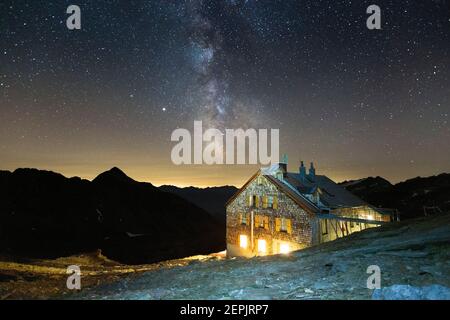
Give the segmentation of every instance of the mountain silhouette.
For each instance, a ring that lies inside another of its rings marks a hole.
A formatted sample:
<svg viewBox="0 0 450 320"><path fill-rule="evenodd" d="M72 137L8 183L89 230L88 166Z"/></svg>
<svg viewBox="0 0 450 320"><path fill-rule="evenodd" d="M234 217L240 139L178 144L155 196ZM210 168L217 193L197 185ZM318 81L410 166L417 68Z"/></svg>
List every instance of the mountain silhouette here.
<svg viewBox="0 0 450 320"><path fill-rule="evenodd" d="M430 214L450 211L450 174L443 173L435 176L425 177L418 177L401 182L394 185L381 177L369 178L352 181L346 181L340 184L348 190L372 205L385 208L397 209L401 216L401 219L408 219L423 216L425 213Z"/></svg>
<svg viewBox="0 0 450 320"><path fill-rule="evenodd" d="M96 177L92 182L77 177L67 178L57 173L34 169L18 169L13 172L0 171L0 253L15 256L35 258L50 258L101 249L104 255L120 262L133 264L154 262L197 254L203 254L224 250L225 240L222 235L223 226L219 223L205 210L178 196L161 190L149 183L138 182L130 178L118 168L113 168Z"/></svg>
<svg viewBox="0 0 450 320"><path fill-rule="evenodd" d="M227 201L238 191L238 187L230 186L213 187L203 188L191 187L181 188L169 185L164 185L160 187L161 190L175 194L191 202L207 211L221 223L225 225L226 219L226 210L225 206Z"/></svg>

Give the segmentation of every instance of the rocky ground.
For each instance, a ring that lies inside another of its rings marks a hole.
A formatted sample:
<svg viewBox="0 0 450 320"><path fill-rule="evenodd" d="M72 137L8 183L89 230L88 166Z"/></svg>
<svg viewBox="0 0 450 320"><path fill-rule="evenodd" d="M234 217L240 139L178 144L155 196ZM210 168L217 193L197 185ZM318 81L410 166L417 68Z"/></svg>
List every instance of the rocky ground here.
<svg viewBox="0 0 450 320"><path fill-rule="evenodd" d="M86 299L373 299L450 299L450 215L441 215L392 224L354 234L346 238L283 256L275 256L250 259L220 259L213 257L187 260L143 267L135 272L113 274L105 272L99 279L100 284L83 281L84 288L78 293L69 293L65 290L55 292L47 298ZM367 268L373 264L381 268L381 290L374 291L367 288ZM21 297L13 295L8 298L27 298L26 293ZM26 284L28 279L21 279ZM6 282L0 283L0 288ZM32 278L28 283L33 284Z"/></svg>
<svg viewBox="0 0 450 320"><path fill-rule="evenodd" d="M168 269L161 269L84 291L73 297L84 299L370 299L374 293L367 289L367 268L371 265L378 265L381 270L383 288L395 285L409 285L417 287L431 286L435 284L450 287L450 215L391 225L381 228L368 230L337 241L286 256L256 258L250 260L244 259L198 262L187 266ZM383 298L383 294L377 293L377 298Z"/></svg>
<svg viewBox="0 0 450 320"><path fill-rule="evenodd" d="M73 295L73 291L67 289L66 283L68 278L67 267L74 265L79 266L82 274L81 281L83 290L100 285L120 281L125 278L138 276L145 272L161 269L165 269L182 266L186 266L196 261L202 261L214 259L224 259L224 253L196 256L152 264L142 265L124 265L110 260L96 252L77 256L73 256L61 258L54 260L20 260L4 257L0 257L0 300L9 299L61 299Z"/></svg>

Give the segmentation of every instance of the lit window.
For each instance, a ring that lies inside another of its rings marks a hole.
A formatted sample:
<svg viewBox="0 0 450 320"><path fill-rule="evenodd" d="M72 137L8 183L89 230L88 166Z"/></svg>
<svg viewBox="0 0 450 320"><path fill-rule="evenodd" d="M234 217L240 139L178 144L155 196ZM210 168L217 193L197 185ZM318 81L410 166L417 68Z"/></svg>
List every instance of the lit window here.
<svg viewBox="0 0 450 320"><path fill-rule="evenodd" d="M290 251L289 244L285 243L281 243L280 246L280 253L283 254L288 254Z"/></svg>
<svg viewBox="0 0 450 320"><path fill-rule="evenodd" d="M261 253L266 253L267 248L266 247L266 240L260 239L258 241L258 252Z"/></svg>
<svg viewBox="0 0 450 320"><path fill-rule="evenodd" d="M259 197L256 195L254 195L252 201L252 205L250 206L256 208L259 207Z"/></svg>
<svg viewBox="0 0 450 320"><path fill-rule="evenodd" d="M264 216L260 216L259 219L259 226L260 228L264 228L265 218Z"/></svg>
<svg viewBox="0 0 450 320"><path fill-rule="evenodd" d="M248 245L248 243L247 236L245 235L240 235L240 247L244 249L246 249Z"/></svg>
<svg viewBox="0 0 450 320"><path fill-rule="evenodd" d="M367 220L375 220L373 215L368 215L367 218Z"/></svg>

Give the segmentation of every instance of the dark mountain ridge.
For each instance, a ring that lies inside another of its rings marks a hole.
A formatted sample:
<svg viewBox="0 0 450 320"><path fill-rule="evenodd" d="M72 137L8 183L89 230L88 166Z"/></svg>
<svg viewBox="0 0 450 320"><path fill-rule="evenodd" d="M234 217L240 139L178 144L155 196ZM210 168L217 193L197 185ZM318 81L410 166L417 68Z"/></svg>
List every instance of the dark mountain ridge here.
<svg viewBox="0 0 450 320"><path fill-rule="evenodd" d="M450 174L443 173L435 176L413 178L393 185L382 177L369 178L352 181L346 181L341 183L345 188L367 202L377 207L397 209L401 215L401 219L407 219L434 213L450 211Z"/></svg>
<svg viewBox="0 0 450 320"><path fill-rule="evenodd" d="M18 169L13 172L0 171L0 253L17 256L43 258L56 257L99 249L109 258L126 263L146 263L224 250L225 245L222 231L223 227L204 210L176 195L163 191L149 183L138 182L130 178L117 167L101 174L92 181L76 178L67 178L57 173L32 169Z"/></svg>
<svg viewBox="0 0 450 320"><path fill-rule="evenodd" d="M169 185L164 185L160 187L161 190L175 194L191 202L210 213L214 217L222 224L226 224L226 210L225 206L227 201L238 191L238 187L230 186L213 187L203 188L191 187L181 188Z"/></svg>

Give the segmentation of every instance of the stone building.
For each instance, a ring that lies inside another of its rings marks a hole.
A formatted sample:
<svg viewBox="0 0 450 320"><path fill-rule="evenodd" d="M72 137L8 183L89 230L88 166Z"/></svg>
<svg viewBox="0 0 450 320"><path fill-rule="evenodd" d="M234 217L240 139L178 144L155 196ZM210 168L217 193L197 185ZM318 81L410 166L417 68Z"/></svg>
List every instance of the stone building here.
<svg viewBox="0 0 450 320"><path fill-rule="evenodd" d="M253 256L286 253L336 239L364 229L379 226L392 220L392 215L388 212L369 205L324 175L316 175L315 168L312 162L308 174L302 161L298 172L292 173L287 171L287 161L258 170L228 202L226 206L227 218L227 256Z"/></svg>

